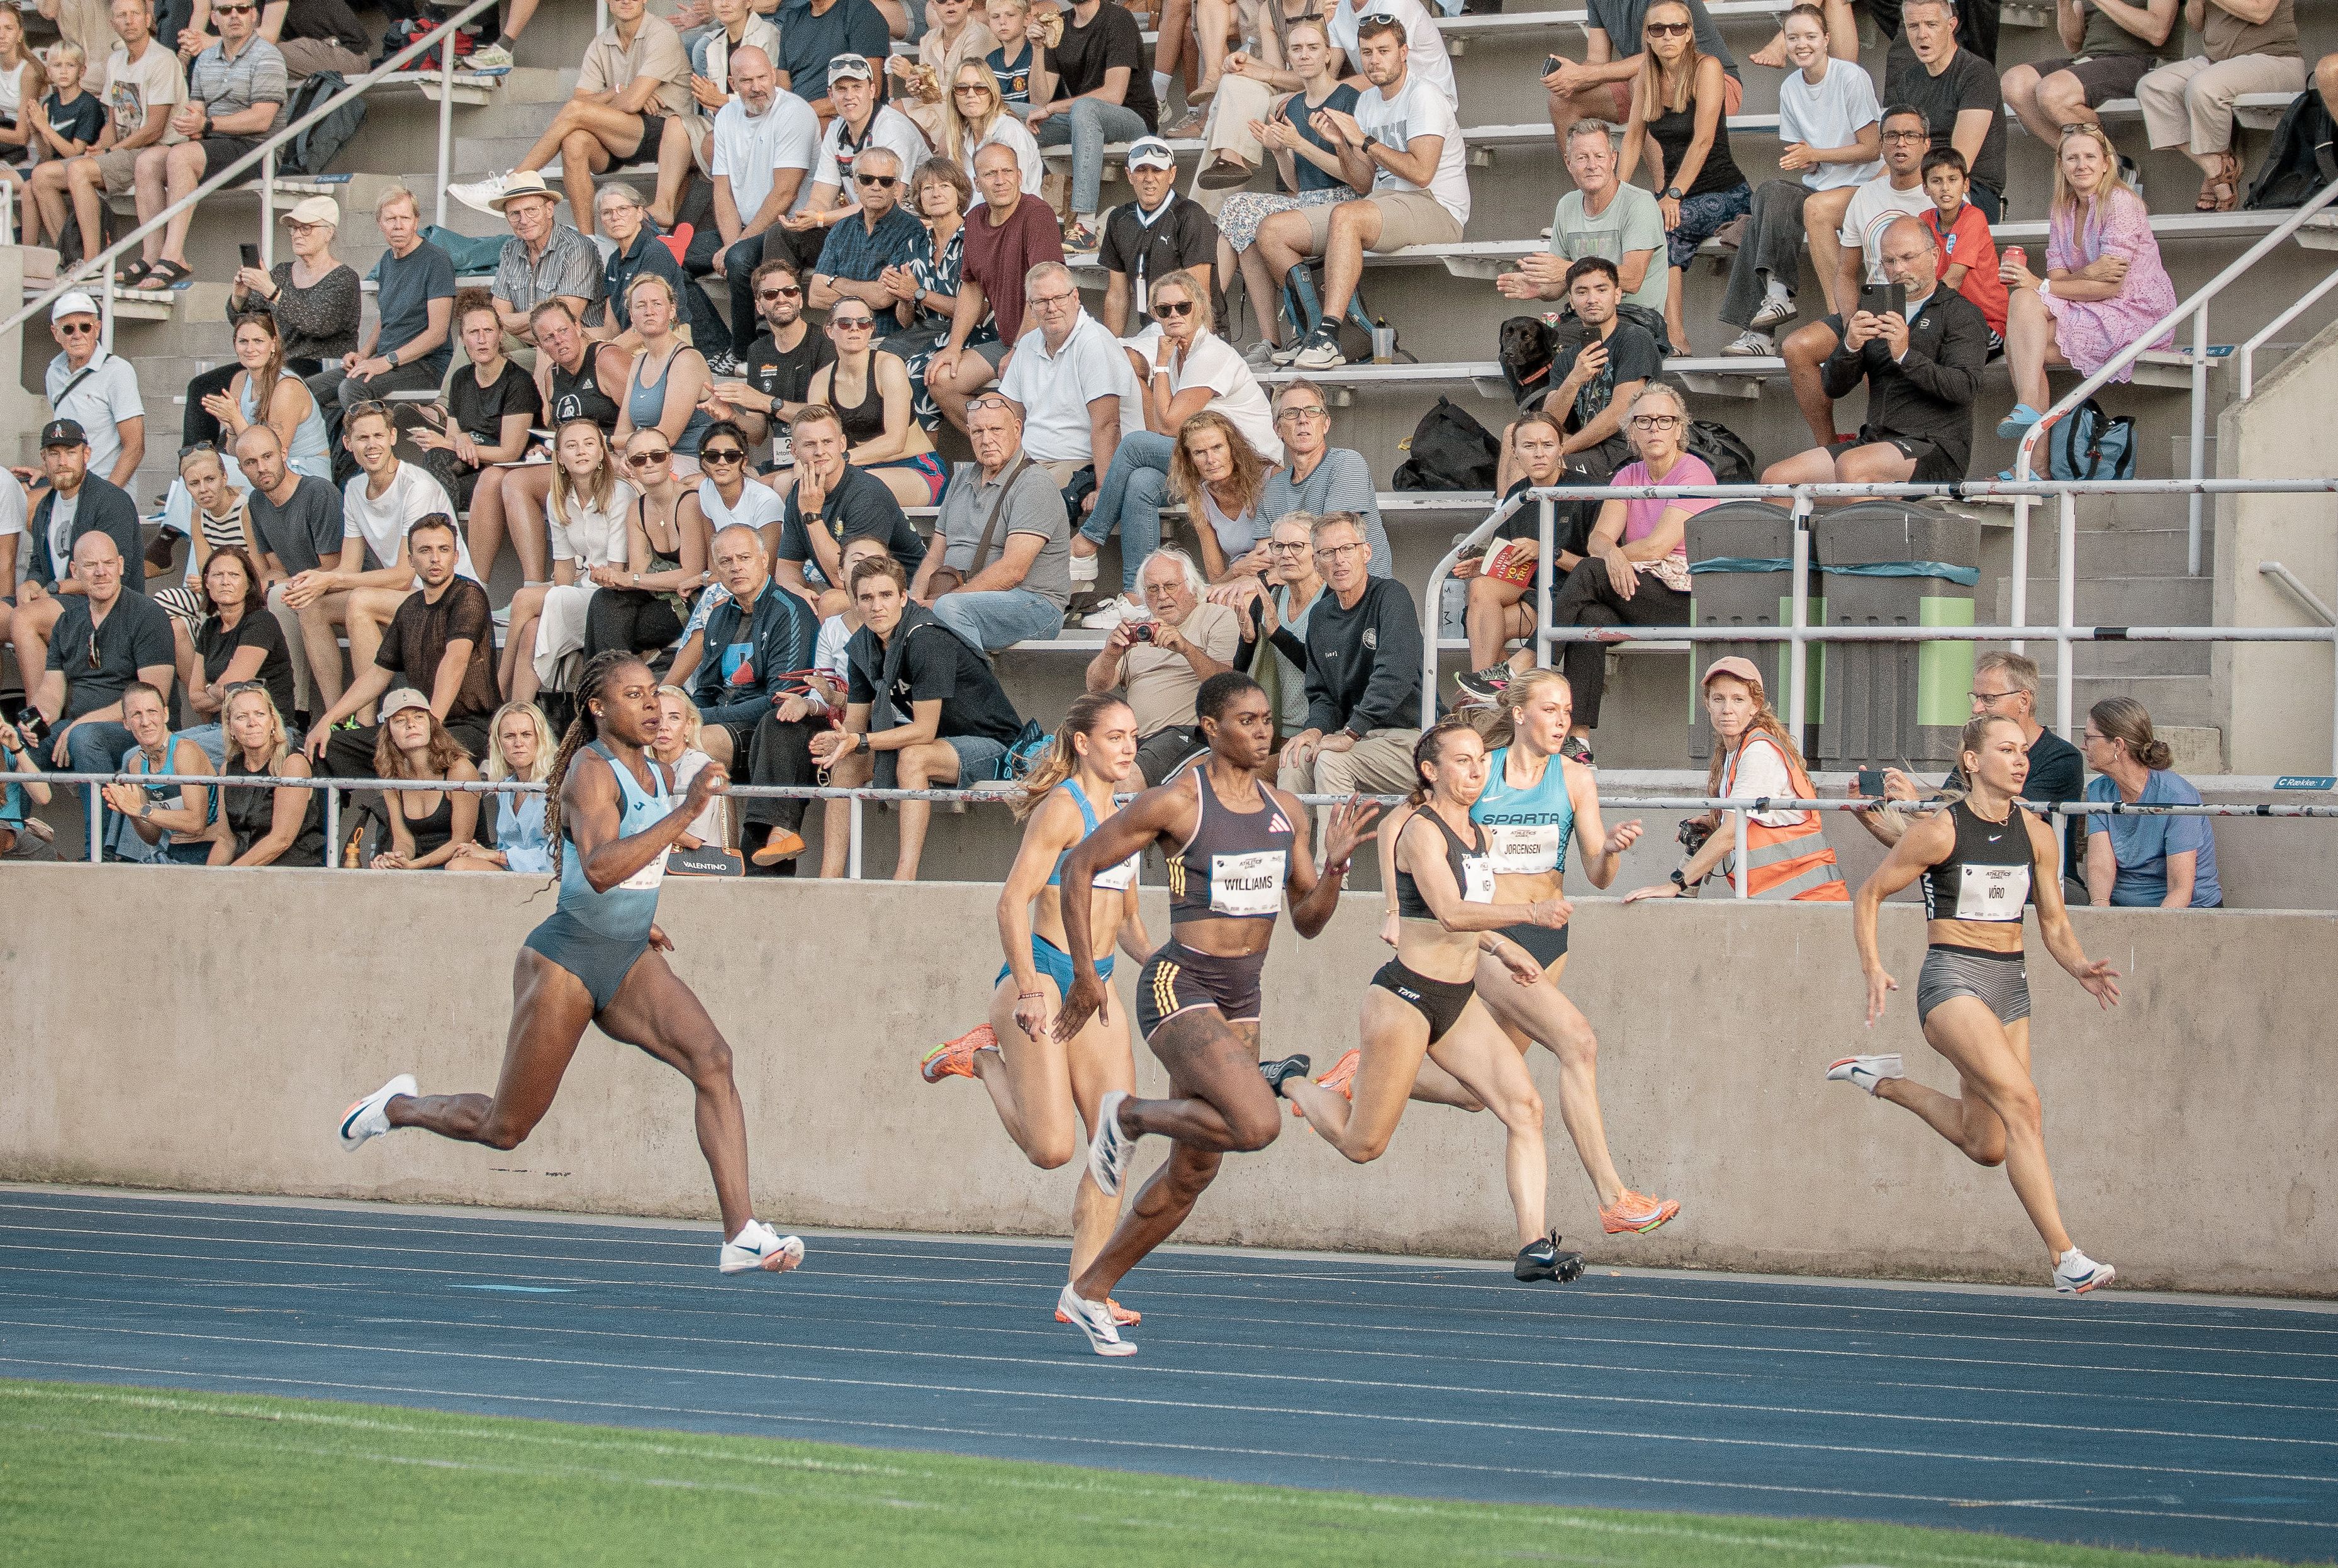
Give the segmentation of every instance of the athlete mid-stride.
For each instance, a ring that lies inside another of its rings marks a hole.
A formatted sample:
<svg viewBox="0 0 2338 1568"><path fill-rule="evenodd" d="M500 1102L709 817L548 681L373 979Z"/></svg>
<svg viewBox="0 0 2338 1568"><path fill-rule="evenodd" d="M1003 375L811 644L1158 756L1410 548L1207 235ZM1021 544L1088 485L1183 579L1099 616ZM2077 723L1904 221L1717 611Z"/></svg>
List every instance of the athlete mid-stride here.
<svg viewBox="0 0 2338 1568"><path fill-rule="evenodd" d="M1114 1286L1182 1223L1229 1152L1256 1152L1273 1141L1281 1121L1275 1098L1287 1080L1309 1070L1306 1057L1260 1062L1261 973L1275 923L1287 898L1294 928L1311 939L1330 923L1353 850L1368 838L1378 807L1351 799L1330 812L1321 874L1309 851L1306 817L1297 799L1258 779L1270 759L1274 723L1267 695L1248 676L1224 671L1203 682L1195 704L1208 758L1102 822L1067 857L1061 875L1060 905L1076 979L1053 1027L1057 1041L1071 1041L1110 1003L1094 958L1099 946L1091 928L1092 889L1099 875L1157 843L1168 862L1172 937L1145 965L1137 980L1137 1027L1169 1075L1169 1098L1140 1101L1119 1090L1104 1095L1089 1152L1089 1171L1107 1197L1119 1192L1139 1137L1153 1132L1174 1140L1168 1158L1136 1194L1102 1250L1064 1289L1057 1304L1101 1356L1127 1356L1136 1348L1119 1334L1107 1304Z"/></svg>
<svg viewBox="0 0 2338 1568"><path fill-rule="evenodd" d="M804 1243L756 1220L751 1206L745 1118L732 1071L732 1051L694 994L671 969L663 955L673 946L653 919L669 849L728 783L719 763L702 769L677 804L662 769L646 754L660 711L655 678L637 656L612 652L589 662L575 689L576 713L550 767L545 826L560 880L556 910L526 938L514 974L514 1010L496 1093L420 1096L413 1075L402 1073L350 1106L339 1123L339 1139L348 1152L395 1128L410 1127L506 1151L518 1146L546 1113L588 1023L679 1070L695 1086L697 1138L712 1175L725 1238L718 1256L722 1272L784 1271L802 1261Z"/></svg>
<svg viewBox="0 0 2338 1568"><path fill-rule="evenodd" d="M1960 739L1960 760L1969 792L1911 826L1854 899L1854 929L1868 990L1867 1024L1872 1029L1899 983L1884 969L1877 945L1880 902L1922 877L1929 943L1916 994L1919 1022L1927 1041L1960 1072L1960 1094L1953 1098L1908 1080L1898 1054L1849 1056L1834 1062L1826 1074L1909 1109L1978 1164L2002 1166L2048 1251L2057 1290L2082 1294L2112 1282L2116 1270L2079 1251L2063 1228L2044 1142L2040 1100L2030 1073L2029 1018L2022 923L2025 905L2035 899L2041 936L2052 956L2107 1009L2118 1002L2117 972L2106 961L2088 961L2071 926L2061 897L2058 836L2020 808L2019 796L2029 771L2026 737L2014 719L1983 714L1967 724Z"/></svg>

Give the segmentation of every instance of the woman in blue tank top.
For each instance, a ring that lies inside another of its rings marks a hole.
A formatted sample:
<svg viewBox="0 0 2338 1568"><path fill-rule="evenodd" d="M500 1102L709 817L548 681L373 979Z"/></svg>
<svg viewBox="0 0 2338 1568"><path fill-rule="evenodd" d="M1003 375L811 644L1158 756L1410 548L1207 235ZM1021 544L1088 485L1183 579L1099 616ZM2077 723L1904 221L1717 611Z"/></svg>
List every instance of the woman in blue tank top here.
<svg viewBox="0 0 2338 1568"><path fill-rule="evenodd" d="M1173 1139L1172 1152L1098 1252L1059 1295L1058 1308L1104 1357L1134 1354L1110 1314L1110 1289L1178 1228L1229 1152L1256 1152L1281 1130L1276 1097L1288 1079L1309 1069L1305 1056L1259 1062L1260 974L1278 916L1286 904L1302 937L1319 935L1333 914L1351 857L1378 815L1378 807L1350 800L1327 812L1324 861L1319 875L1300 802L1260 778L1271 761L1275 725L1271 703L1256 681L1228 671L1202 682L1194 701L1209 757L1105 818L1072 850L1060 870L1059 904L1076 977L1051 1031L1057 1041L1075 1040L1094 1017L1110 1014L1110 996L1094 958L1102 942L1094 928L1095 887L1109 870L1157 844L1169 863L1173 935L1137 976L1137 1025L1168 1073L1169 1098L1141 1101L1118 1089L1102 1095L1089 1150L1089 1172L1103 1195L1117 1196L1139 1137L1153 1132Z"/></svg>
<svg viewBox="0 0 2338 1568"><path fill-rule="evenodd" d="M700 441L713 419L699 404L712 377L704 356L673 333L676 308L672 286L657 273L638 273L626 291L632 324L643 344L626 381L626 395L612 443L622 449L635 430L657 426L668 436L677 475L695 475Z"/></svg>
<svg viewBox="0 0 2338 1568"><path fill-rule="evenodd" d="M978 1079L991 1095L1004 1127L1035 1165L1050 1170L1067 1163L1079 1145L1082 1126L1095 1128L1104 1094L1135 1089L1135 1068L1125 1018L1099 1013L1067 1040L1057 1041L1050 1028L1075 981L1060 896L1064 861L1116 810L1115 791L1136 776L1137 721L1125 701L1108 693L1088 693L1071 702L1044 761L1025 779L1013 808L1028 826L998 901L998 923L1007 961L995 982L987 1023L926 1054L919 1069L929 1084L953 1075ZM1151 951L1137 907L1138 854L1095 873L1088 908L1094 965L1100 978L1110 978L1115 946L1140 963ZM1070 1273L1076 1278L1101 1250L1121 1207L1117 1196L1105 1196L1084 1172L1074 1199ZM1109 1308L1123 1327L1141 1319L1115 1302Z"/></svg>
<svg viewBox="0 0 2338 1568"><path fill-rule="evenodd" d="M695 1086L700 1143L712 1172L723 1227L718 1261L721 1272L785 1271L801 1262L804 1244L755 1219L751 1202L745 1121L725 1042L697 997L664 960L673 946L655 922L660 885L671 848L729 780L720 764L702 769L679 803L647 750L660 713L655 679L637 655L611 652L591 661L577 683L576 710L546 779L545 828L560 880L556 909L526 941L514 974L514 1016L496 1094L419 1095L414 1076L403 1073L350 1106L338 1126L348 1152L393 1128L412 1127L505 1151L519 1146L548 1110L587 1024L683 1071Z"/></svg>

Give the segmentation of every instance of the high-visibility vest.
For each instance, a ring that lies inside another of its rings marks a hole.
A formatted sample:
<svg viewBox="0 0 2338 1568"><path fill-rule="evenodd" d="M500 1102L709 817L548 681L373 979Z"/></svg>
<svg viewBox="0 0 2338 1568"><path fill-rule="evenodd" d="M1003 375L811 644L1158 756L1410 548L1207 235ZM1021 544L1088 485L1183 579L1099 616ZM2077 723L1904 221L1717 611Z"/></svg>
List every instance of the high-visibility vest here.
<svg viewBox="0 0 2338 1568"><path fill-rule="evenodd" d="M1825 841L1820 811L1807 811L1792 826L1769 827L1749 813L1745 827L1748 897L1798 901L1849 901L1849 892L1837 867L1836 855ZM1813 799L1813 790L1806 773L1772 736L1753 730L1727 760L1719 793L1725 797L1734 794L1734 775L1747 747L1757 742L1772 746L1785 762L1794 799ZM1734 886L1734 855L1724 859L1724 867Z"/></svg>

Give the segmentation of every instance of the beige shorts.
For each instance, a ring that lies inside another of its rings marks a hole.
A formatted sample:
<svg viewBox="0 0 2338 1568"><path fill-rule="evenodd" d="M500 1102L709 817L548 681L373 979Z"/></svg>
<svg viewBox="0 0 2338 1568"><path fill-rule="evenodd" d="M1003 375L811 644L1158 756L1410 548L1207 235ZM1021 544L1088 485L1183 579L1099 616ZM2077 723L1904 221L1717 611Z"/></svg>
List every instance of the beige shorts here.
<svg viewBox="0 0 2338 1568"><path fill-rule="evenodd" d="M109 195L122 195L134 193L134 170L141 149L111 151L92 155L103 181L104 192Z"/></svg>
<svg viewBox="0 0 2338 1568"><path fill-rule="evenodd" d="M1359 199L1379 209L1381 220L1380 236L1369 249L1375 253L1387 253L1410 245L1457 242L1462 236L1462 227L1433 197L1420 191L1379 191ZM1311 254L1321 255L1327 245L1331 214L1350 203L1340 201L1298 210L1308 224Z"/></svg>

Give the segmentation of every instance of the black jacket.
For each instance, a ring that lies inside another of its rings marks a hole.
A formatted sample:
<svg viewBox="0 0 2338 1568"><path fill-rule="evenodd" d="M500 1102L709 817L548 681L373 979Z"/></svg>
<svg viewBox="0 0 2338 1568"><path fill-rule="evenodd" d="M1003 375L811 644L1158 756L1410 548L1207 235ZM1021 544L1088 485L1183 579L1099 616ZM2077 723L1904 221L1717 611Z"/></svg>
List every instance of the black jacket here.
<svg viewBox="0 0 2338 1568"><path fill-rule="evenodd" d="M1416 729L1420 727L1423 649L1417 609L1409 591L1395 578L1370 578L1364 593L1352 609L1342 609L1337 595L1326 588L1309 615L1306 633L1308 727L1328 733L1343 730L1360 738L1374 729Z"/></svg>
<svg viewBox="0 0 2338 1568"><path fill-rule="evenodd" d="M1830 398L1843 398L1864 379L1870 390L1866 423L1870 439L1896 436L1932 442L1960 473L1968 471L1973 443L1973 407L1988 350L1989 330L1979 310L1957 291L1938 285L1910 324L1909 348L1903 359L1895 363L1882 339L1871 339L1857 352L1840 345L1822 365L1822 387Z"/></svg>
<svg viewBox="0 0 2338 1568"><path fill-rule="evenodd" d="M715 608L703 629L702 654L693 681L693 694L705 722L753 725L771 709L773 697L783 689L777 677L811 667L820 628L819 615L801 597L771 582L757 599L752 618L743 615L735 599ZM742 643L752 651L725 670L727 650Z"/></svg>
<svg viewBox="0 0 2338 1568"><path fill-rule="evenodd" d="M71 547L85 534L99 531L112 535L121 552L123 564L122 587L142 595L146 591L141 523L136 505L127 492L93 473L85 477L80 489L67 546L67 560L52 560L49 544L50 524L57 495L54 490L45 494L25 525L30 551L28 577L52 591L69 570Z"/></svg>

